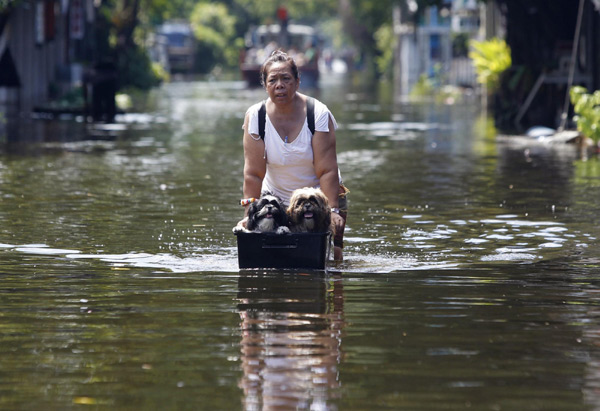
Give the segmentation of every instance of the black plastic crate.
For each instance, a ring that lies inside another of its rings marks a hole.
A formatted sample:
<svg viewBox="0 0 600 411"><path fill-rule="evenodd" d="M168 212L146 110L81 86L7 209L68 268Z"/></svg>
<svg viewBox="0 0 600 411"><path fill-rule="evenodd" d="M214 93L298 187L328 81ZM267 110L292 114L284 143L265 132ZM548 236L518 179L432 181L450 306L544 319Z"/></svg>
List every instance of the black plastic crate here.
<svg viewBox="0 0 600 411"><path fill-rule="evenodd" d="M324 269L328 258L330 233L292 233L286 234L264 233L251 233L237 232L238 260L240 268L299 268Z"/></svg>

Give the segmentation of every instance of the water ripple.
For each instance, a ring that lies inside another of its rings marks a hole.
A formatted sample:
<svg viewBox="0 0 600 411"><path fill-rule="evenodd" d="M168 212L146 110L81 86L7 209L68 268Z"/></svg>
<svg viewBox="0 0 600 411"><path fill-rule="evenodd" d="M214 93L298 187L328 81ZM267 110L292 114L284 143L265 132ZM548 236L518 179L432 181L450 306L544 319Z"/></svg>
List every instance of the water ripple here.
<svg viewBox="0 0 600 411"><path fill-rule="evenodd" d="M370 231L363 233L349 227L346 238L345 259L344 263L330 263L329 267L335 271L374 273L387 273L407 270L454 269L470 265L494 262L513 263L532 262L572 254L574 250L585 248L596 237L570 229L566 224L555 221L540 221L528 220L513 214L480 219L453 220L445 224L437 224L430 214L401 214L402 229L398 230L398 217L392 213L379 213L383 220L375 225L367 225ZM191 272L234 272L238 270L237 253L233 238L223 238L219 244L185 243L157 253L129 252L115 254L87 253L72 248L54 248L45 244L28 244L22 245L0 244L1 251L75 260L98 260L118 269L126 267L139 267L180 273ZM386 219L394 224L386 224Z"/></svg>
<svg viewBox="0 0 600 411"><path fill-rule="evenodd" d="M594 237L572 229L564 222L543 220L537 221L518 214L507 214L497 215L492 218L447 220L445 224L436 223L437 219L433 214L410 214L405 210L389 211L377 212L378 242L368 243L355 238L347 247L352 251L370 257L358 260L372 262L374 271L390 271L412 269L423 267L453 267L492 262L516 263L537 261L572 254L574 250L585 248ZM388 255L385 250L396 250L399 248L405 250L405 255L378 261L371 256L378 254Z"/></svg>

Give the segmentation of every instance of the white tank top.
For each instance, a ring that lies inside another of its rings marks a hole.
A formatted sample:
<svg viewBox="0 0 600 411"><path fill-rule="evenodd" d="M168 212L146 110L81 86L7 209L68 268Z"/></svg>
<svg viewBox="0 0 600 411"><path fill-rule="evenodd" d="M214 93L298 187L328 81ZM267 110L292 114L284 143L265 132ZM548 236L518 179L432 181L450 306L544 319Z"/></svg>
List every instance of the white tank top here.
<svg viewBox="0 0 600 411"><path fill-rule="evenodd" d="M315 173L313 160L312 137L306 118L298 136L290 143L285 143L271 122L268 115L266 115L265 134L265 153L267 164L266 174L262 184L262 191L268 191L281 198L285 205L288 206L293 190L305 187L319 187L320 183ZM315 131L329 132L329 117L333 120L334 129L337 129L337 123L327 106L315 99ZM258 103L248 108L249 120L249 133L259 135L258 118L258 112L262 103Z"/></svg>

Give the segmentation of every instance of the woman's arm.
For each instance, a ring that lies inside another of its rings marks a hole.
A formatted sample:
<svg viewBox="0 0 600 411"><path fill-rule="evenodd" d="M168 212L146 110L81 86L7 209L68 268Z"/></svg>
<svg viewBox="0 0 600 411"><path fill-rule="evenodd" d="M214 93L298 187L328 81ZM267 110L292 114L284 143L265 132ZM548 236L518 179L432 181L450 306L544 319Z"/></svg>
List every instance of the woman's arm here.
<svg viewBox="0 0 600 411"><path fill-rule="evenodd" d="M319 178L321 189L328 199L329 207L338 207L339 181L336 147L336 141L334 125L330 115L329 120L329 132L315 132L312 141L315 171L317 178Z"/></svg>
<svg viewBox="0 0 600 411"><path fill-rule="evenodd" d="M259 136L251 135L248 131L249 115L247 114L245 118L244 125L243 145L244 149L244 167L243 176L244 180L243 185L243 194L244 198L259 198L261 192L262 182L266 173L265 145L263 140ZM246 213L249 207L245 207Z"/></svg>

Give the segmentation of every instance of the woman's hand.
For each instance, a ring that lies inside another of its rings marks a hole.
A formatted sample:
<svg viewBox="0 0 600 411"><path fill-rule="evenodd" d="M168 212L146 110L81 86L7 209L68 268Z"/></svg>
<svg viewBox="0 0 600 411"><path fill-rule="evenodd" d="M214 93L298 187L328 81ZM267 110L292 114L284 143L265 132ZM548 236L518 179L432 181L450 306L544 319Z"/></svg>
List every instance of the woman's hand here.
<svg viewBox="0 0 600 411"><path fill-rule="evenodd" d="M342 217L339 214L332 212L331 217L332 222L335 228L335 232L338 232L342 230L344 226L344 221Z"/></svg>

